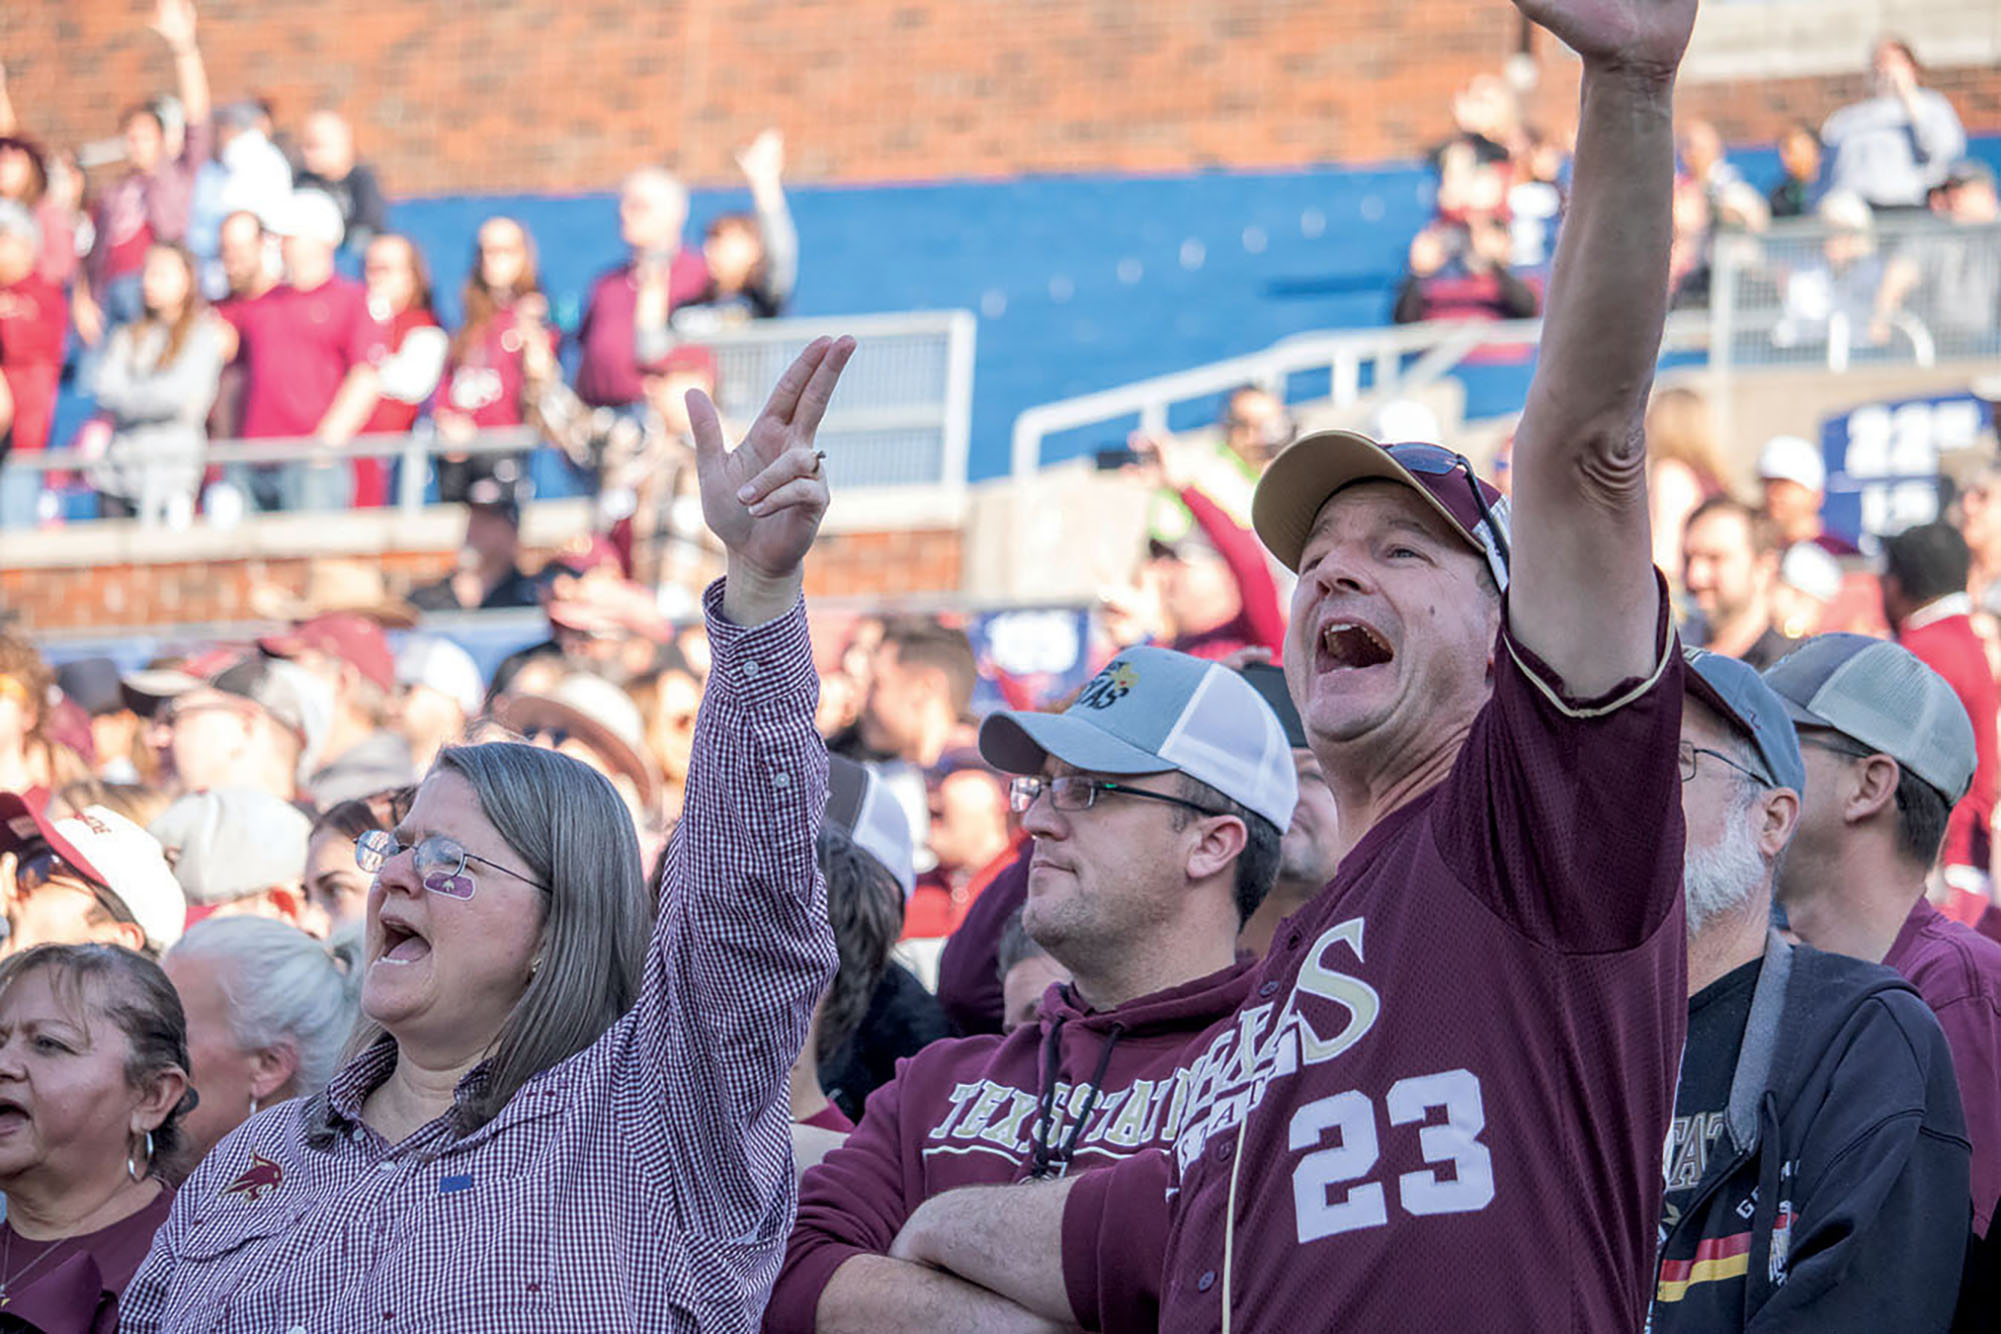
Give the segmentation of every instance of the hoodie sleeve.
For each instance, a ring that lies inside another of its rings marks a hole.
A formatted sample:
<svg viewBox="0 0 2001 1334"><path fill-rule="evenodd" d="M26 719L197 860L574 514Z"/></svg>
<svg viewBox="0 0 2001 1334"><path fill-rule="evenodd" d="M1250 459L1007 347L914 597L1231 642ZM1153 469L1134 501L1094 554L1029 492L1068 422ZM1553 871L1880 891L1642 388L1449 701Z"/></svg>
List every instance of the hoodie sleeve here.
<svg viewBox="0 0 2001 1334"><path fill-rule="evenodd" d="M1157 1330L1161 1283L1170 1218L1167 1196L1173 1177L1171 1161L1165 1151L1145 1151L1109 1167L1083 1173L1066 1202L1061 1241L1064 1280L1070 1304L1083 1329L1114 1334Z"/></svg>
<svg viewBox="0 0 2001 1334"><path fill-rule="evenodd" d="M901 1088L911 1063L900 1061L898 1076L868 1098L863 1119L842 1145L805 1173L801 1181L797 1219L765 1315L766 1334L813 1334L820 1297L840 1266L857 1255L886 1255L909 1215L901 1139Z"/></svg>
<svg viewBox="0 0 2001 1334"><path fill-rule="evenodd" d="M1779 1226L1757 1238L1752 1261L1754 1284L1776 1279L1777 1285L1745 1326L1747 1334L1855 1334L1892 1329L1916 1334L1949 1329L1970 1231L1969 1157L1950 1056L1938 1024L1914 993L1895 989L1870 998L1841 1036L1848 1043L1811 1124L1793 1140L1803 1146L1790 1184L1779 1178ZM1760 1221L1770 1220L1774 1209L1761 1201Z"/></svg>

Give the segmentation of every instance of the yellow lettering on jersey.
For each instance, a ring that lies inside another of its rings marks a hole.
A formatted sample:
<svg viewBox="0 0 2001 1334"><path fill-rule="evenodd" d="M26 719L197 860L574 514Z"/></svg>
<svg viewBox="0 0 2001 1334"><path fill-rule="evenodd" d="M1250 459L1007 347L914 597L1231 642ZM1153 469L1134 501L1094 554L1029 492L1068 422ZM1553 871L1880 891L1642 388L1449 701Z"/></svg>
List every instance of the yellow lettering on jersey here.
<svg viewBox="0 0 2001 1334"><path fill-rule="evenodd" d="M1360 978L1334 970L1326 961L1326 955L1335 945L1345 945L1362 962L1364 919L1357 917L1338 924L1323 934L1315 943L1301 967L1293 999L1295 1004L1301 992L1335 1003L1349 1012L1348 1023L1331 1039L1322 1038L1302 1014L1297 1018L1302 1059L1307 1064L1318 1064L1332 1059L1358 1042L1371 1029L1379 1016L1381 1005L1379 993Z"/></svg>

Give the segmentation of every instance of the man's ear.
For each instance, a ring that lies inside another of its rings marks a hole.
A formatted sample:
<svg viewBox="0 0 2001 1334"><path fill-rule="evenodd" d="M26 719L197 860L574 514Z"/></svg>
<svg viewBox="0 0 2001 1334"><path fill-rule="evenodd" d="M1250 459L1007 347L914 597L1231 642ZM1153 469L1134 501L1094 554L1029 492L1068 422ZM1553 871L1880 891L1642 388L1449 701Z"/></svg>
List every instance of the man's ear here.
<svg viewBox="0 0 2001 1334"><path fill-rule="evenodd" d="M1842 814L1845 823L1860 823L1871 818L1887 807L1894 806L1896 791L1901 778L1901 766L1889 755L1877 754L1858 761L1852 766L1853 774L1846 787Z"/></svg>
<svg viewBox="0 0 2001 1334"><path fill-rule="evenodd" d="M1779 788L1767 793L1762 804L1763 819L1757 833L1758 845L1768 859L1776 859L1789 843L1797 824L1799 809L1799 796L1789 788Z"/></svg>
<svg viewBox="0 0 2001 1334"><path fill-rule="evenodd" d="M1187 871L1189 879L1195 881L1205 880L1225 870L1243 852L1248 842L1248 832L1242 820L1232 816L1199 818L1197 824L1200 835L1188 854Z"/></svg>

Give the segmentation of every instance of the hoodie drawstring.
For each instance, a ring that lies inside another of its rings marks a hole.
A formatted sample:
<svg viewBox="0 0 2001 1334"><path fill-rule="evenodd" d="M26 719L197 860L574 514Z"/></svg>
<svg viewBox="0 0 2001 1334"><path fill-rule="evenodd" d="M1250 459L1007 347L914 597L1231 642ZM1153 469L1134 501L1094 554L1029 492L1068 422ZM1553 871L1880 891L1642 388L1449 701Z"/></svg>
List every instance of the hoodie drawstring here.
<svg viewBox="0 0 2001 1334"><path fill-rule="evenodd" d="M1052 1025L1044 1045L1044 1068L1031 1174L1031 1179L1040 1180L1062 1175L1071 1160L1082 1132L1100 1097L1101 1085L1109 1066L1114 1049L1125 1031L1123 1024L1114 1023L1110 1026L1095 1069L1088 1082L1085 1101L1060 1148L1052 1147L1050 1141L1054 1124L1056 1085L1061 1062L1060 1033L1064 1020L1060 1015Z"/></svg>

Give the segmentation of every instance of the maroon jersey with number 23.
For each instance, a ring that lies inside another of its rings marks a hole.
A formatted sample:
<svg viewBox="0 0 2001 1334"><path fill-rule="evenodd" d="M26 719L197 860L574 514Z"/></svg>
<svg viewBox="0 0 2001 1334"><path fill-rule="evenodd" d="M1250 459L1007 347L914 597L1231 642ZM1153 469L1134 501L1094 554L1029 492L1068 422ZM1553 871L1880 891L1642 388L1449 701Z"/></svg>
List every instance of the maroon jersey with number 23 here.
<svg viewBox="0 0 2001 1334"><path fill-rule="evenodd" d="M1503 631L1493 690L1446 782L1379 822L1344 860L1334 881L1282 928L1243 1009L1196 1042L1188 1116L1172 1153L1151 1153L1080 1178L1065 1211L1064 1275L1073 1306L1089 1328L1172 1331L1632 1332L1644 1322L1661 1202L1663 1141L1670 1122L1686 1013L1681 817L1677 760L1683 666L1662 611L1655 673L1596 700L1568 700L1550 671Z"/></svg>

